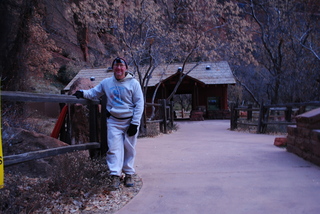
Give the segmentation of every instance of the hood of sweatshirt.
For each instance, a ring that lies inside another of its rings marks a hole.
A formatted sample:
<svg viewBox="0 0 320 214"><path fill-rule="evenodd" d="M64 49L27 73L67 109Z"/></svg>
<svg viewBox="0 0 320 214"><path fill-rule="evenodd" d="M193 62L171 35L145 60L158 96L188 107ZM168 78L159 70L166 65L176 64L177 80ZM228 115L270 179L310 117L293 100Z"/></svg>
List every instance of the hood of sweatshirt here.
<svg viewBox="0 0 320 214"><path fill-rule="evenodd" d="M118 81L115 77L113 78L119 82L123 82L130 79L134 78L134 75L130 72L126 72L126 75L123 79L119 80Z"/></svg>

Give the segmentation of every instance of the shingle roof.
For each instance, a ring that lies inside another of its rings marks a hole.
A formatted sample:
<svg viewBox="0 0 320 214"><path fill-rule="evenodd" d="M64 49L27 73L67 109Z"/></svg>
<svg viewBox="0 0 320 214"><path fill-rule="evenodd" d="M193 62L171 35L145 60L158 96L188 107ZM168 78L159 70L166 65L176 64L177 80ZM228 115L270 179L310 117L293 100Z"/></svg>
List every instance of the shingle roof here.
<svg viewBox="0 0 320 214"><path fill-rule="evenodd" d="M106 68L101 68L97 69L86 69L80 70L76 76L72 79L64 89L66 91L68 91L76 79L81 78L89 79L92 77L94 77L95 80L93 81L94 85L96 85L104 79L113 75L113 72L107 72L108 69Z"/></svg>
<svg viewBox="0 0 320 214"><path fill-rule="evenodd" d="M202 62L187 75L202 82L209 85L212 84L236 84L235 79L228 64L225 60L220 62ZM161 79L161 74L163 73L164 67L159 67L153 72L152 77L149 81L149 86L153 86L157 84ZM170 64L166 69L166 71L162 78L162 80L167 78L171 76L177 72L178 68L182 66L181 64ZM196 65L196 63L187 63L184 69L184 73L186 73ZM209 66L209 69L206 67Z"/></svg>
<svg viewBox="0 0 320 214"><path fill-rule="evenodd" d="M228 62L224 61L219 62L202 62L187 75L202 82L209 85L212 84L236 84L235 79L233 75L229 66ZM64 90L68 91L75 80L79 78L86 78L90 79L91 77L95 77L94 85L96 85L105 78L113 76L113 72L107 72L107 68L101 68L99 69L84 69L79 71L79 72L73 79L65 88ZM160 66L156 68L152 74L152 78L149 81L148 86L154 86L162 80L166 79L173 75L177 72L178 68L182 66L182 64L171 64L167 66ZM196 65L196 63L189 63L185 65L184 73L188 72L190 69ZM206 69L208 65L210 69ZM162 72L166 69L165 73Z"/></svg>

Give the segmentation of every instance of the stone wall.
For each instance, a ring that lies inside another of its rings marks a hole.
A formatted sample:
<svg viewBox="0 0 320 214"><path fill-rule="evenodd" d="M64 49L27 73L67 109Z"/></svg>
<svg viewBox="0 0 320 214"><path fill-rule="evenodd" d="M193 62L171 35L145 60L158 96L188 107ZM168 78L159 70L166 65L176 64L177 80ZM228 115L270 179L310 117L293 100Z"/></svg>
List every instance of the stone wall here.
<svg viewBox="0 0 320 214"><path fill-rule="evenodd" d="M297 125L288 126L287 129L288 134L287 137L287 151L295 154L315 164L320 166L320 108L318 108L297 116L296 119Z"/></svg>

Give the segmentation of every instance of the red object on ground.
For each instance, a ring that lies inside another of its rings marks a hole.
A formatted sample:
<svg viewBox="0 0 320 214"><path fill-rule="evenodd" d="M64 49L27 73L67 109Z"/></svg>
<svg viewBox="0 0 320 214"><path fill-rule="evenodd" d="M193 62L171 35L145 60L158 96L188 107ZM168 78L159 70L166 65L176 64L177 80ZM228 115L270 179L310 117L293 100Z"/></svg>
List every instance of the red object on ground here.
<svg viewBox="0 0 320 214"><path fill-rule="evenodd" d="M274 141L274 145L278 147L285 147L287 144L287 138L285 137L276 137Z"/></svg>
<svg viewBox="0 0 320 214"><path fill-rule="evenodd" d="M68 110L68 108L66 104L62 109L57 121L53 130L51 134L51 138L52 137L57 139L59 135L61 127L62 127L66 114Z"/></svg>

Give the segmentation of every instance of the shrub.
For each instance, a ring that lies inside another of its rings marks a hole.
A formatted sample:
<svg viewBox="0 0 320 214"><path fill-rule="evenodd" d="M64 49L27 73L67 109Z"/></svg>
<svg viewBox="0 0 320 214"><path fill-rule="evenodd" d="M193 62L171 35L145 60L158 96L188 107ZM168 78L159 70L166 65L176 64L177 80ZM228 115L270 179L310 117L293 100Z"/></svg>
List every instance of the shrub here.
<svg viewBox="0 0 320 214"><path fill-rule="evenodd" d="M67 84L75 77L79 70L79 68L77 66L73 65L64 65L62 66L61 66L58 72L57 77L62 83Z"/></svg>

